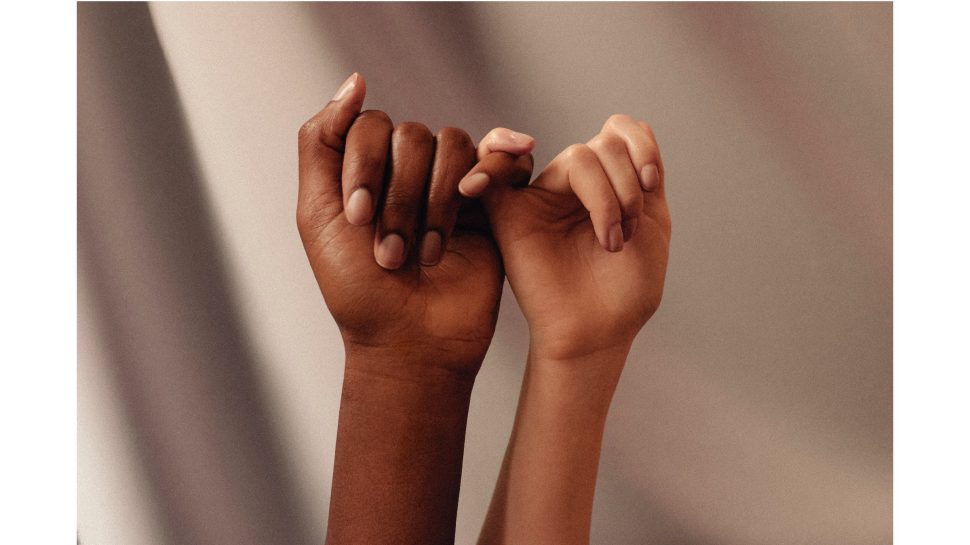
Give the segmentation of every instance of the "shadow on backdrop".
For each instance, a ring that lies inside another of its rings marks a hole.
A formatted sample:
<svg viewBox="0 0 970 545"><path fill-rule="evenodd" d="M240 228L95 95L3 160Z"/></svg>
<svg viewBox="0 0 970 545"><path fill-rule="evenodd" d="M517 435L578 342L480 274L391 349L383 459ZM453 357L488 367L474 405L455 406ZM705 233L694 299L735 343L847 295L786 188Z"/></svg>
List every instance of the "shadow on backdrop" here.
<svg viewBox="0 0 970 545"><path fill-rule="evenodd" d="M267 414L255 373L255 361L239 321L207 203L178 98L146 4L84 4L78 4L78 266L86 272L114 376L159 515L170 543L215 545L249 543L307 544L316 542L297 506L271 418Z"/></svg>

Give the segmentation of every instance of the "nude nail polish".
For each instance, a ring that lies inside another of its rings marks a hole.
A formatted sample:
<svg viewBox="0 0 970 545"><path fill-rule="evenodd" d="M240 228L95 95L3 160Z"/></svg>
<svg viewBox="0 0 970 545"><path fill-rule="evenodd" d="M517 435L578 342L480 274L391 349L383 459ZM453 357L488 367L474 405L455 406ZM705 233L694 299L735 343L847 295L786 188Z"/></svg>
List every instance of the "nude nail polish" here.
<svg viewBox="0 0 970 545"><path fill-rule="evenodd" d="M338 101L345 97L356 86L358 74L355 72L347 78L337 91L334 96L332 100L334 101Z"/></svg>
<svg viewBox="0 0 970 545"><path fill-rule="evenodd" d="M484 191L488 185L490 181L489 175L483 172L478 172L467 177L459 183L459 189L460 193L466 196L476 196Z"/></svg>
<svg viewBox="0 0 970 545"><path fill-rule="evenodd" d="M623 234L621 225L618 223L611 226L608 233L608 251L613 252L617 252L621 250L623 246Z"/></svg>
<svg viewBox="0 0 970 545"><path fill-rule="evenodd" d="M370 192L367 188L361 187L354 190L349 197L345 212L346 217L348 222L354 225L365 225L370 221L373 211L373 199Z"/></svg>
<svg viewBox="0 0 970 545"><path fill-rule="evenodd" d="M442 235L437 231L432 230L427 232L424 236L420 251L420 260L422 264L428 266L437 264L440 260L442 256Z"/></svg>
<svg viewBox="0 0 970 545"><path fill-rule="evenodd" d="M381 267L391 270L398 269L405 262L405 246L403 238L399 234L391 233L383 238L378 245L375 252L375 257L377 262Z"/></svg>
<svg viewBox="0 0 970 545"><path fill-rule="evenodd" d="M529 135L522 133L514 131L509 131L508 136L512 142L517 144L524 145L532 142L535 139Z"/></svg>
<svg viewBox="0 0 970 545"><path fill-rule="evenodd" d="M650 192L656 190L659 185L659 172L657 166L654 164L648 164L641 171L641 183L644 190Z"/></svg>

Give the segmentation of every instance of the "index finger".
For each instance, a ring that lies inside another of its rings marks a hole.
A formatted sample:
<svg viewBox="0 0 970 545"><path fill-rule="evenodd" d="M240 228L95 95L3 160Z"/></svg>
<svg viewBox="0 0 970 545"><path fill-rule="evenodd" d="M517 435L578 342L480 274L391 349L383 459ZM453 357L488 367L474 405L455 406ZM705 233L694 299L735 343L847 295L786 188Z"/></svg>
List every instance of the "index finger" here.
<svg viewBox="0 0 970 545"><path fill-rule="evenodd" d="M366 91L364 78L355 72L341 86L331 101L301 127L299 134L299 167L298 222L302 230L309 226L318 226L331 220L343 210L340 184L343 155L347 134L354 119L360 112Z"/></svg>

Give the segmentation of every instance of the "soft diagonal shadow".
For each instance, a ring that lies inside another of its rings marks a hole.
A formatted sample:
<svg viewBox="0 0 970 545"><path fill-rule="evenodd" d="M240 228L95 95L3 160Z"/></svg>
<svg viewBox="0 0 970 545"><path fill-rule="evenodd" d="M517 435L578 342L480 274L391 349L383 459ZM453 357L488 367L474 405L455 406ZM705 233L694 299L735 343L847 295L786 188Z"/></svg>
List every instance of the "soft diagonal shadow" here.
<svg viewBox="0 0 970 545"><path fill-rule="evenodd" d="M147 4L83 4L78 4L78 220L79 266L87 271L105 346L138 454L171 544L306 544L314 542L297 504L272 421L266 411L256 372L256 363L241 326L220 251L220 243L212 221L172 78L156 35Z"/></svg>

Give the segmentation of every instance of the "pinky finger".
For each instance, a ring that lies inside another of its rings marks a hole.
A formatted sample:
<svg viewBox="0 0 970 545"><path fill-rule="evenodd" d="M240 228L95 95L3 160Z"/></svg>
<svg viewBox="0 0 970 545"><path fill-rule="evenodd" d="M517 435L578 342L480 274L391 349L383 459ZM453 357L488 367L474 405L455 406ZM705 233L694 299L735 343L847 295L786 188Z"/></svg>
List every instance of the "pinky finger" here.
<svg viewBox="0 0 970 545"><path fill-rule="evenodd" d="M477 154L478 160L482 160L490 153L496 151L503 151L518 156L528 154L534 149L535 141L532 136L505 128L499 127L491 130L480 142L477 149Z"/></svg>
<svg viewBox="0 0 970 545"><path fill-rule="evenodd" d="M480 142L477 149L477 155L479 162L461 181L459 185L459 192L466 197L477 197L483 194L493 179L502 178L510 171L507 158L501 158L502 152L513 159L518 158L522 167L521 157L528 156L535 147L535 140L531 136L504 128L500 127L491 130ZM532 171L531 158L528 162L528 173Z"/></svg>
<svg viewBox="0 0 970 545"><path fill-rule="evenodd" d="M493 179L511 186L527 185L533 168L533 158L531 154L519 156L505 152L497 151L489 154L480 160L463 178L459 183L459 192L466 197L473 198L481 196L490 186Z"/></svg>

